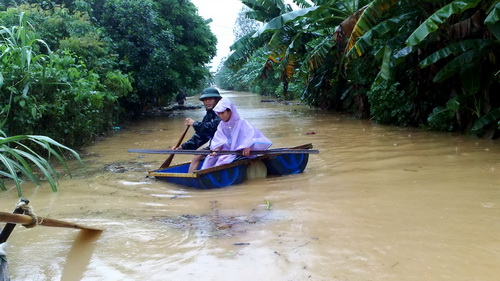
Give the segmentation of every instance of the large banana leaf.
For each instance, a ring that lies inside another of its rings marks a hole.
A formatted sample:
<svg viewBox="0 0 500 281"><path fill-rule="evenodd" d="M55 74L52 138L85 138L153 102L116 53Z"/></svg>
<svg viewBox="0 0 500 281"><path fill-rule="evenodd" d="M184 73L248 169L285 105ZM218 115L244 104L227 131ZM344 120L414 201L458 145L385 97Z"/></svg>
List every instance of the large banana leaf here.
<svg viewBox="0 0 500 281"><path fill-rule="evenodd" d="M262 36L258 38L253 38L253 33L249 33L238 40L231 45L230 49L234 51L228 58L225 63L226 66L233 69L238 68L243 65L254 52L259 49L263 45L266 38Z"/></svg>
<svg viewBox="0 0 500 281"><path fill-rule="evenodd" d="M485 21L491 31L498 40L500 40L500 2L494 6L494 7L488 15Z"/></svg>
<svg viewBox="0 0 500 281"><path fill-rule="evenodd" d="M460 73L461 78L462 82L466 89L469 94L475 94L479 90L480 86L481 71L480 64L481 60L485 54L479 50L471 49L458 56L451 61L442 68L436 75L432 81L439 83L444 81L456 73Z"/></svg>
<svg viewBox="0 0 500 281"><path fill-rule="evenodd" d="M481 130L485 127L491 124L493 124L497 122L500 124L500 108L496 108L483 116L476 121L471 129L472 132L476 133Z"/></svg>
<svg viewBox="0 0 500 281"><path fill-rule="evenodd" d="M438 30L440 25L453 15L464 12L466 10L476 7L482 0L456 0L440 9L433 14L422 23L409 37L406 41L407 46L414 46L418 44L424 40L428 35Z"/></svg>
<svg viewBox="0 0 500 281"><path fill-rule="evenodd" d="M256 32L253 36L253 37L257 37L264 33L264 32L271 31L283 28L285 24L291 21L298 19L298 18L307 16L309 12L310 13L318 8L318 6L313 6L315 7L311 7L298 10L277 16L267 23Z"/></svg>
<svg viewBox="0 0 500 281"><path fill-rule="evenodd" d="M388 19L375 26L360 37L358 39L354 45L349 51L347 55L354 58L355 57L360 56L365 53L368 47L373 45L375 39L379 38L400 28L402 24L411 18L415 17L416 12L413 12L399 15L393 18Z"/></svg>
<svg viewBox="0 0 500 281"><path fill-rule="evenodd" d="M480 64L476 63L471 63L471 64L462 68L460 72L461 81L462 85L464 85L466 92L473 95L477 93L481 87L481 79L482 71L475 68Z"/></svg>
<svg viewBox="0 0 500 281"><path fill-rule="evenodd" d="M393 51L391 47L388 45L386 45L384 50L384 54L381 68L380 72L380 76L385 80L390 80L392 77L392 71L394 68L394 66L392 62L392 55Z"/></svg>
<svg viewBox="0 0 500 281"><path fill-rule="evenodd" d="M356 22L347 46L345 52L348 53L358 39L371 29L377 24L378 20L383 14L386 11L396 4L399 0L375 0L362 9L362 13Z"/></svg>
<svg viewBox="0 0 500 281"><path fill-rule="evenodd" d="M433 64L442 59L446 58L451 55L456 55L462 53L471 49L482 50L488 48L499 48L500 44L497 40L481 39L469 39L471 40L466 40L455 43L448 46L437 51L426 58L420 62L420 66L423 68Z"/></svg>
<svg viewBox="0 0 500 281"><path fill-rule="evenodd" d="M272 19L283 13L289 12L288 6L284 4L283 0L242 0L241 2L252 10L246 13L246 16L251 19L254 19L261 22L267 22Z"/></svg>
<svg viewBox="0 0 500 281"><path fill-rule="evenodd" d="M436 75L433 80L433 81L437 83L442 82L463 69L463 68L470 67L474 64L475 60L479 58L480 54L477 50L469 50L455 58L443 67Z"/></svg>
<svg viewBox="0 0 500 281"><path fill-rule="evenodd" d="M314 47L309 51L304 59L305 63L301 67L302 72L308 75L315 72L323 63L325 59L332 49L336 42L330 37L324 38L318 38L317 41L312 44ZM309 80L309 77L306 78Z"/></svg>
<svg viewBox="0 0 500 281"><path fill-rule="evenodd" d="M488 53L500 47L500 43L498 40L478 39L472 39L455 43L437 51L426 58L420 63L420 67L426 67L435 63L440 60L449 57L451 54L457 56L444 66L436 75L433 80L435 82L440 82L444 81L456 73L460 73L461 81L468 93L473 94L477 92L481 86L480 82L481 74L481 63Z"/></svg>

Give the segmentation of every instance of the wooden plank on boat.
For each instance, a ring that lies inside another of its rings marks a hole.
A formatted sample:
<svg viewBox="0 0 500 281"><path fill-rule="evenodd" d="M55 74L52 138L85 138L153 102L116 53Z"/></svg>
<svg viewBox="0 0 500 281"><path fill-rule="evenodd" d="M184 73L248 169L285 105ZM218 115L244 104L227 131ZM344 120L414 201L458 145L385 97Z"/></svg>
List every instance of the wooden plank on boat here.
<svg viewBox="0 0 500 281"><path fill-rule="evenodd" d="M176 173L160 172L156 171L152 171L148 173L148 176L161 177L170 177L187 178L194 178L199 177L194 173Z"/></svg>

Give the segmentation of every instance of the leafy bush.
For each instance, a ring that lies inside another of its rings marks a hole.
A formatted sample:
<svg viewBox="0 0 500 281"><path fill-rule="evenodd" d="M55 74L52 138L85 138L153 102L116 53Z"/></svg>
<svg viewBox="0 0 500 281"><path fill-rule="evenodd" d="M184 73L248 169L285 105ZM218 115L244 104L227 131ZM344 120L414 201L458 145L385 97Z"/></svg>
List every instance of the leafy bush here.
<svg viewBox="0 0 500 281"><path fill-rule="evenodd" d="M455 126L454 121L455 116L459 110L460 104L457 99L453 99L447 102L446 106L435 107L432 112L429 116L427 120L429 129L443 131L453 131Z"/></svg>
<svg viewBox="0 0 500 281"><path fill-rule="evenodd" d="M373 83L370 89L367 93L368 100L370 104L370 111L377 123L388 124L393 124L401 126L407 126L410 119L412 107L413 107L413 97L404 90L398 89L399 83L392 83L385 80L379 83Z"/></svg>
<svg viewBox="0 0 500 281"><path fill-rule="evenodd" d="M59 50L57 54L52 52L45 41L39 39L39 34L30 28L25 15L22 11L19 16L20 24L12 27L0 27L3 31L0 48L1 56L0 63L2 74L0 93L0 115L5 121L4 130L11 135L38 134L48 136L68 145L81 145L95 136L111 128L117 117L118 107L117 98L127 95L132 89L127 77L117 70L107 72L104 76L89 68L81 57L68 50Z"/></svg>

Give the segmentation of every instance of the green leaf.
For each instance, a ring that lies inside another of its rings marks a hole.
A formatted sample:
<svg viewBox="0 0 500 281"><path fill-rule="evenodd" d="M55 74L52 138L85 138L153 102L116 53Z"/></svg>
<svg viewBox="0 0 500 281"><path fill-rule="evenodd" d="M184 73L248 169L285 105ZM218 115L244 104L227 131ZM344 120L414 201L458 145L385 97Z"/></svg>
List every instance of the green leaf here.
<svg viewBox="0 0 500 281"><path fill-rule="evenodd" d="M476 121L471 129L472 132L476 132L480 130L489 125L494 124L499 120L498 123L500 127L500 108L496 108L483 116Z"/></svg>
<svg viewBox="0 0 500 281"><path fill-rule="evenodd" d="M460 74L462 84L463 84L468 94L475 94L479 91L481 84L480 85L481 79L481 68L480 68L473 67L463 68Z"/></svg>
<svg viewBox="0 0 500 281"><path fill-rule="evenodd" d="M23 89L22 93L22 97L26 98L30 88L31 84L32 83L26 83L26 84Z"/></svg>
<svg viewBox="0 0 500 281"><path fill-rule="evenodd" d="M393 18L388 19L380 23L369 30L356 41L353 48L351 48L347 54L348 56L355 57L362 55L366 50L369 46L373 46L375 39L383 36L400 28L403 23L417 14L416 12L409 13L403 14Z"/></svg>
<svg viewBox="0 0 500 281"><path fill-rule="evenodd" d="M478 62L478 58L480 55L480 51L472 49L458 56L443 67L436 75L433 80L433 81L437 83L442 82L461 70L467 68L476 67L479 65L473 63Z"/></svg>
<svg viewBox="0 0 500 281"><path fill-rule="evenodd" d="M23 157L27 157L25 158L31 157L31 155L23 155L27 152L17 149L11 149L11 148L7 146L2 146L4 147L0 148L0 153L11 156L10 158L14 157L17 161L17 163L15 162L13 163L19 164L17 167L20 171L23 174L29 177L33 181L37 184L38 184L38 180L35 176L30 166L24 159ZM12 178L14 177L10 176L8 177Z"/></svg>
<svg viewBox="0 0 500 281"><path fill-rule="evenodd" d="M50 184L53 191L57 191L57 187L55 179L57 179L57 173L46 159L35 152L29 147L20 141L29 141L38 145L44 150L48 151L50 156L56 157L64 166L69 172L68 167L61 153L60 153L53 148L68 150L83 164L78 154L73 150L61 144L46 136L28 135L18 135L10 137L0 137L0 162L6 171L0 171L0 174L8 177L12 179L16 185L18 191L18 195L22 197L22 192L20 184L21 180L18 176L19 173L29 177L33 181L38 184L38 180L28 162L34 164ZM4 132L0 131L0 135L5 136ZM9 147L14 145L16 148ZM1 182L0 187L4 184Z"/></svg>
<svg viewBox="0 0 500 281"><path fill-rule="evenodd" d="M485 23L488 24L494 24L500 21L500 2L495 5L495 6L489 13L485 20Z"/></svg>
<svg viewBox="0 0 500 281"><path fill-rule="evenodd" d="M4 166L8 171L14 181L15 184L18 191L18 196L22 196L22 192L20 184L20 180L17 175L17 171L15 169L11 159L10 159L6 157L2 154L0 152L0 162L2 162Z"/></svg>
<svg viewBox="0 0 500 281"><path fill-rule="evenodd" d="M492 33L499 41L500 39L500 3L497 3L495 6L488 15L485 20L485 22Z"/></svg>
<svg viewBox="0 0 500 281"><path fill-rule="evenodd" d="M393 67L391 67L392 55L393 50L392 49L390 46L386 45L384 51L383 61L382 64L380 72L381 77L385 80L390 80L392 77L392 73L391 69L393 69Z"/></svg>
<svg viewBox="0 0 500 281"><path fill-rule="evenodd" d="M317 7L319 6L314 6L312 7L306 8L290 12L276 17L267 23L256 32L253 36L254 38L259 36L265 32L283 28L285 24L298 18L302 17L307 16L307 14L319 8Z"/></svg>
<svg viewBox="0 0 500 281"><path fill-rule="evenodd" d="M471 49L482 50L491 47L499 46L499 42L495 40L481 39L469 39L471 40L466 40L455 43L448 46L437 51L426 58L420 62L420 66L423 68L433 64L442 59L446 58L451 55L456 55L462 53Z"/></svg>
<svg viewBox="0 0 500 281"><path fill-rule="evenodd" d="M424 40L428 35L438 30L440 25L453 15L464 11L468 9L476 7L481 0L456 0L440 9L433 14L422 23L409 37L406 41L407 46L414 46L418 44Z"/></svg>
<svg viewBox="0 0 500 281"><path fill-rule="evenodd" d="M346 48L345 52L348 53L354 45L358 38L362 36L376 25L378 20L384 12L388 10L398 2L397 0L374 0L363 9L361 15L357 21L354 27L348 44Z"/></svg>

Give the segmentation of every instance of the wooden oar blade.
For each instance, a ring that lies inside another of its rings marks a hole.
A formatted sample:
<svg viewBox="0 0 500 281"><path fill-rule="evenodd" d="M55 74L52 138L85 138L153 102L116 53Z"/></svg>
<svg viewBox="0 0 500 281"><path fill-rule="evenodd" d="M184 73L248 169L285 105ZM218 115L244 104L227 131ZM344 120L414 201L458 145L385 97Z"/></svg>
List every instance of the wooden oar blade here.
<svg viewBox="0 0 500 281"><path fill-rule="evenodd" d="M169 167L172 161L175 154L171 154L164 162L160 167L160 169L164 168ZM180 146L184 138L190 127L190 125L188 125L178 141L175 147L177 147L176 148Z"/></svg>

